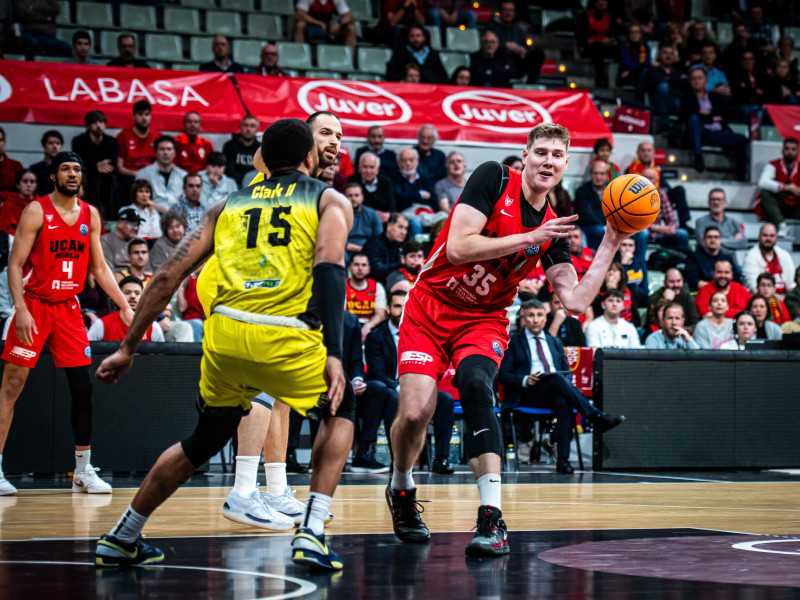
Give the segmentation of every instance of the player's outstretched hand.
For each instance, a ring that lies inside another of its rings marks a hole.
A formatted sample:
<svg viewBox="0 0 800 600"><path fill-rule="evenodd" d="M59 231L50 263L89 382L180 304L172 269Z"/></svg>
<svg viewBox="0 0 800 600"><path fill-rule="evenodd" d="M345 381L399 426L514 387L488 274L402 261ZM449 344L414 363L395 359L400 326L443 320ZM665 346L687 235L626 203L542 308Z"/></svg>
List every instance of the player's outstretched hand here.
<svg viewBox="0 0 800 600"><path fill-rule="evenodd" d="M328 387L328 398L330 401L330 415L335 416L344 395L345 386L348 384L344 374L341 360L334 357L327 357L323 375L324 379Z"/></svg>
<svg viewBox="0 0 800 600"><path fill-rule="evenodd" d="M26 310L20 310L15 316L15 326L17 339L25 345L29 346L33 344L33 334L38 334L38 330L31 314Z"/></svg>
<svg viewBox="0 0 800 600"><path fill-rule="evenodd" d="M121 351L118 351L103 360L96 372L95 376L100 381L107 384L111 384L116 382L122 374L131 368L133 361L133 356Z"/></svg>
<svg viewBox="0 0 800 600"><path fill-rule="evenodd" d="M564 238L568 236L570 231L574 229L572 222L578 220L578 215L572 215L567 217L562 217L550 220L544 223L530 233L531 238L529 239L531 245L541 245L551 239Z"/></svg>

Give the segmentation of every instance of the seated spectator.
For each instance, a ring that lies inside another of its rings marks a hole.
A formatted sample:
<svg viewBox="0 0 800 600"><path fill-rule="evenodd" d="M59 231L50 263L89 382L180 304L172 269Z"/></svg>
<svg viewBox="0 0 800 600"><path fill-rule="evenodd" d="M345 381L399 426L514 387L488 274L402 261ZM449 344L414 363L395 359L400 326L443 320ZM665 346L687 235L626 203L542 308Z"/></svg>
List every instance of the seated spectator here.
<svg viewBox="0 0 800 600"><path fill-rule="evenodd" d="M722 188L714 188L709 191L708 199L709 213L697 219L695 226L695 235L698 243L702 243L706 228L712 225L718 227L721 237L720 251L734 256L737 250L743 250L747 248L747 242L743 232L743 227L737 220L725 213L725 209L728 203L725 192Z"/></svg>
<svg viewBox="0 0 800 600"><path fill-rule="evenodd" d="M781 325L786 322L791 320L788 310L783 301L776 294L775 278L773 274L766 272L758 275L757 294L763 296L767 303L771 321L778 325Z"/></svg>
<svg viewBox="0 0 800 600"><path fill-rule="evenodd" d="M135 238L128 243L127 248L129 267L113 273L118 283L124 278L129 277L134 277L145 287L152 277L152 271L149 264L149 249L146 241L140 238Z"/></svg>
<svg viewBox="0 0 800 600"><path fill-rule="evenodd" d="M638 23L634 23L629 26L624 42L619 47L618 73L616 82L618 87L633 86L637 91L644 90L644 79L651 62L649 48L644 40L642 27Z"/></svg>
<svg viewBox="0 0 800 600"><path fill-rule="evenodd" d="M756 323L756 339L767 339L774 340L782 338L782 331L779 325L772 321L767 299L760 294L755 294L748 300L744 310L751 312L754 315Z"/></svg>
<svg viewBox="0 0 800 600"><path fill-rule="evenodd" d="M524 164L522 160L519 156L514 155L510 155L503 159L502 164L510 167L517 171L522 172L524 168Z"/></svg>
<svg viewBox="0 0 800 600"><path fill-rule="evenodd" d="M438 210L449 213L455 205L463 190L466 183L465 173L466 173L466 163L464 155L458 152L454 151L447 155L446 161L447 177L437 181L434 187L435 196L438 200Z"/></svg>
<svg viewBox="0 0 800 600"><path fill-rule="evenodd" d="M633 239L627 237L620 245L617 261L622 265L625 271L628 286L638 306L643 307L647 304L649 293L648 273L646 263L639 258L635 256L635 243Z"/></svg>
<svg viewBox="0 0 800 600"><path fill-rule="evenodd" d="M714 265L719 261L726 261L735 266L734 255L721 252L721 244L722 236L718 227L710 224L705 230L702 244L698 245L697 249L688 256L684 270L690 291L698 291L711 281ZM734 276L736 280L740 279L739 269L735 267Z"/></svg>
<svg viewBox="0 0 800 600"><path fill-rule="evenodd" d="M761 65L766 65L769 58L775 52L775 48L773 44L775 25L769 17L765 17L763 7L757 3L749 3L749 12L745 21L749 34L749 38L757 50L757 57Z"/></svg>
<svg viewBox="0 0 800 600"><path fill-rule="evenodd" d="M594 68L594 79L596 87L605 88L609 87L607 59L614 59L619 56L618 43L616 36L616 23L608 9L608 0L590 0L588 7L578 17L576 28L576 40L581 56L585 59L592 61Z"/></svg>
<svg viewBox="0 0 800 600"><path fill-rule="evenodd" d="M774 83L767 78L766 74L756 70L756 56L752 51L746 50L741 53L738 67L729 74L733 104L739 108L739 114L748 123L751 114L757 114L760 119L764 103L770 101L775 94L773 89Z"/></svg>
<svg viewBox="0 0 800 600"><path fill-rule="evenodd" d="M550 299L550 309L545 324L545 329L548 334L559 340L566 347L585 347L587 344L583 328L579 320L567 312L556 293L553 293Z"/></svg>
<svg viewBox="0 0 800 600"><path fill-rule="evenodd" d="M112 272L117 272L130 266L128 255L128 243L137 237L141 220L136 210L130 207L125 207L120 209L117 216L118 220L114 230L101 236L100 240L104 258Z"/></svg>
<svg viewBox="0 0 800 600"><path fill-rule="evenodd" d="M697 323L693 337L701 349L720 349L724 344L733 339L733 320L725 316L729 309L726 295L722 292L716 292L711 297L709 303L709 315Z"/></svg>
<svg viewBox="0 0 800 600"><path fill-rule="evenodd" d="M418 166L420 175L426 179L432 184L447 176L446 159L444 152L433 147L438 139L438 133L435 127L430 124L419 126L417 133L418 144L413 148L417 151L419 163Z"/></svg>
<svg viewBox="0 0 800 600"><path fill-rule="evenodd" d="M679 250L685 254L689 252L689 232L679 227L678 220L668 196L668 190L664 188L658 188L660 199L660 210L655 220L648 230L650 240L664 247ZM651 180L657 177L657 172L652 168L646 168L641 175Z"/></svg>
<svg viewBox="0 0 800 600"><path fill-rule="evenodd" d="M378 125L373 125L368 128L367 135L367 144L357 149L356 154L356 165L360 167L362 155L368 151L374 154L379 158L378 166L382 175L389 176L397 169L397 158L394 152L384 146L385 134L383 127Z"/></svg>
<svg viewBox="0 0 800 600"><path fill-rule="evenodd" d="M341 42L355 50L357 36L354 18L345 0L297 0L295 7L293 40L297 43L309 42L313 40L323 42Z"/></svg>
<svg viewBox="0 0 800 600"><path fill-rule="evenodd" d="M86 131L72 139L72 150L80 156L84 164L85 181L87 185L87 193L84 199L97 207L103 216L109 220L113 219L119 209L120 200L119 189L116 176L119 153L119 146L116 140L105 133L107 123L105 114L98 110L87 111L84 119Z"/></svg>
<svg viewBox="0 0 800 600"><path fill-rule="evenodd" d="M563 184L563 180L560 180L547 196L548 202L555 213L557 217L572 216L574 209L572 199Z"/></svg>
<svg viewBox="0 0 800 600"><path fill-rule="evenodd" d="M194 110L184 114L183 125L183 133L175 138L176 153L175 164L189 173L197 173L205 168L208 155L214 151L213 144L207 139L200 136L202 122L200 114Z"/></svg>
<svg viewBox="0 0 800 600"><path fill-rule="evenodd" d="M107 315L110 311L110 299L107 293L103 290L89 271L86 276L84 288L77 296L85 326L88 330L95 321Z"/></svg>
<svg viewBox="0 0 800 600"><path fill-rule="evenodd" d="M709 93L713 92L726 97L731 97L732 93L729 81L727 75L716 66L717 56L717 52L716 45L711 40L703 43L699 62L695 62L691 63L690 70L699 67L705 70L707 78L706 89Z"/></svg>
<svg viewBox="0 0 800 600"><path fill-rule="evenodd" d="M411 239L404 242L402 253L400 259L402 265L399 269L388 274L386 278L386 285L390 294L397 290L402 290L408 292L416 281L419 272L424 263L425 258L421 244L415 240Z"/></svg>
<svg viewBox="0 0 800 600"><path fill-rule="evenodd" d="M394 193L394 184L389 177L379 173L381 166L381 160L373 152L363 152L358 159L358 173L348 177L348 183L356 182L361 184L364 197L364 206L375 210L382 223L386 223L390 214L396 210L396 203Z"/></svg>
<svg viewBox="0 0 800 600"><path fill-rule="evenodd" d="M400 151L398 155L398 164L399 172L394 179L394 194L397 210L403 212L409 209L417 208L413 205L424 205L434 210L433 185L426 177L421 176L419 169L419 156L415 148L407 148ZM411 238L421 232L422 228L418 219L411 217L409 225L409 234Z"/></svg>
<svg viewBox="0 0 800 600"><path fill-rule="evenodd" d="M789 63L790 73L795 80L797 79L798 71L798 63L800 62L794 55L794 41L792 37L788 36L784 36L779 41L776 53L776 58L779 60L784 60Z"/></svg>
<svg viewBox="0 0 800 600"><path fill-rule="evenodd" d="M748 149L747 138L730 130L728 123L733 112L728 99L724 96L706 90L707 78L703 67L693 67L690 72L690 90L686 93L682 106L687 127L687 132L694 155L694 169L701 173L705 168L702 150L703 145L719 146L722 150L734 153L736 161L736 169L741 178L746 178Z"/></svg>
<svg viewBox="0 0 800 600"><path fill-rule="evenodd" d="M268 42L261 48L260 57L260 63L255 67L254 72L256 75L283 77L287 74L278 66L279 58L279 54L277 46L272 43Z"/></svg>
<svg viewBox="0 0 800 600"><path fill-rule="evenodd" d="M515 78L517 74L512 57L500 48L498 39L495 33L491 31L485 31L480 38L480 50L470 55L471 85L486 87L511 87L511 79Z"/></svg>
<svg viewBox="0 0 800 600"><path fill-rule="evenodd" d="M4 259L7 264L9 251L7 235L14 236L22 212L27 205L38 197L36 193L37 181L35 174L29 169L24 168L16 172L15 180L16 192L0 191L0 201L2 201L2 208L0 208L0 231L6 234ZM2 269L6 266L1 264Z"/></svg>
<svg viewBox="0 0 800 600"><path fill-rule="evenodd" d="M591 170L594 162L600 161L608 165L608 182L614 179L621 174L619 166L610 160L612 149L611 144L607 138L601 138L595 141L593 148L593 153L587 166L584 172L583 182L591 182Z"/></svg>
<svg viewBox="0 0 800 600"><path fill-rule="evenodd" d="M230 139L223 146L223 153L226 159L226 167L225 174L236 181L238 186L248 185L250 181L244 181L245 175L253 169L253 158L260 146L257 136L259 125L258 119L251 115L246 115L241 119L238 134L233 134Z"/></svg>
<svg viewBox="0 0 800 600"><path fill-rule="evenodd" d="M624 304L619 315L622 319L631 323L636 326L640 325L640 320L638 312L638 306L632 294L628 288L627 283L625 270L620 263L613 262L609 267L606 273L597 297L594 300L592 304L593 315L596 317L601 314L603 310L602 305L605 299L607 292L611 290L616 290L622 294Z"/></svg>
<svg viewBox="0 0 800 600"><path fill-rule="evenodd" d="M752 293L756 293L758 275L766 272L773 275L777 294L782 298L786 292L794 286L792 276L795 270L795 266L790 253L777 246L777 228L771 223L766 223L761 226L757 244L746 253L742 269L742 284Z"/></svg>
<svg viewBox="0 0 800 600"><path fill-rule="evenodd" d="M390 295L388 314L388 319L369 333L366 339L365 352L368 379L382 382L387 388L392 404L396 404L398 395L398 378L397 345L399 337L399 326L407 296L406 292L397 291ZM453 408L455 399L449 394L440 390L437 394L437 404L433 419L434 434L436 441L436 452L431 470L440 474L451 474L454 470L448 460L450 441L454 420Z"/></svg>
<svg viewBox="0 0 800 600"><path fill-rule="evenodd" d="M659 45L663 44L672 46L678 53L679 56L686 56L686 32L682 23L672 22L674 23L668 23L659 41Z"/></svg>
<svg viewBox="0 0 800 600"><path fill-rule="evenodd" d="M176 250L186 233L187 223L186 219L184 215L175 211L171 210L161 216L160 225L162 236L158 238L154 245L150 250L150 263L153 270L155 271L168 260Z"/></svg>
<svg viewBox="0 0 800 600"><path fill-rule="evenodd" d="M415 63L408 63L403 68L404 74L401 81L405 83L421 83L421 70L419 65Z"/></svg>
<svg viewBox="0 0 800 600"><path fill-rule="evenodd" d="M121 341L125 338L130 324L123 321L119 309L94 321L88 331L88 340L93 341ZM131 309L135 311L143 290L142 282L137 277L130 276L122 278L118 282L119 286ZM142 338L143 342L164 342L164 336L162 330L157 324L152 323Z"/></svg>
<svg viewBox="0 0 800 600"><path fill-rule="evenodd" d="M744 350L747 341L756 339L756 323L755 316L750 312L745 310L738 313L733 320L734 338L722 345L719 349L726 350Z"/></svg>
<svg viewBox="0 0 800 600"><path fill-rule="evenodd" d="M731 317L743 310L751 295L742 285L733 280L733 269L732 264L729 260L721 259L714 264L712 280L700 289L695 297L695 303L699 314L706 317L710 312L708 308L711 295L718 291L723 291L727 295L729 309L725 316Z"/></svg>
<svg viewBox="0 0 800 600"><path fill-rule="evenodd" d="M368 258L372 277L380 283L384 283L387 275L391 272L398 269L402 266L400 259L402 251L402 244L405 240L408 229L408 219L399 213L392 213L387 221L386 230L380 237L368 239L365 244L362 251Z"/></svg>
<svg viewBox="0 0 800 600"><path fill-rule="evenodd" d="M539 78L542 65L545 59L544 50L533 45L523 29L517 24L515 3L511 0L505 0L500 3L499 16L486 24L486 30L492 32L497 36L500 47L513 58L515 65L515 72L529 84L535 84Z"/></svg>
<svg viewBox="0 0 800 600"><path fill-rule="evenodd" d="M357 316L361 325L361 334L362 344L371 330L385 320L386 316L387 296L383 285L370 278L370 264L368 256L360 251L352 256L349 268L350 274L346 282L346 311Z"/></svg>
<svg viewBox="0 0 800 600"><path fill-rule="evenodd" d="M0 193L7 191L15 192L16 186L16 177L18 173L24 169L20 162L9 157L5 152L6 138L6 134L4 129L0 126Z"/></svg>
<svg viewBox="0 0 800 600"><path fill-rule="evenodd" d="M794 277L795 286L785 295L784 301L790 316L792 320L800 321L800 267L798 267L795 272ZM2 214L0 211L0 223L2 220Z"/></svg>
<svg viewBox="0 0 800 600"><path fill-rule="evenodd" d="M150 65L144 60L136 58L137 50L137 44L135 36L125 33L118 35L117 42L118 56L110 60L107 64L108 66L121 67L150 68ZM134 112L137 106L134 105Z"/></svg>
<svg viewBox="0 0 800 600"><path fill-rule="evenodd" d="M721 53L720 61L722 70L730 77L741 68L741 57L743 52L748 51L755 53L757 49L755 45L751 40L746 25L742 23L734 24L733 33L733 40L729 46Z"/></svg>
<svg viewBox="0 0 800 600"><path fill-rule="evenodd" d="M101 63L91 57L92 41L89 33L85 30L77 30L72 37L72 56L64 62L73 64L94 65Z"/></svg>
<svg viewBox="0 0 800 600"><path fill-rule="evenodd" d="M659 188L667 188L669 198L673 206L677 213L680 226L690 232L693 232L693 228L689 225L691 216L686 197L686 192L684 186L676 186L672 189L662 177L661 171L660 167L655 164L655 152L654 145L650 142L641 142L637 147L637 158L633 160L626 170L626 173L642 174L644 170L649 167L654 169L658 174L657 180L651 180L654 185ZM639 257L644 260L644 254Z"/></svg>
<svg viewBox="0 0 800 600"><path fill-rule="evenodd" d="M594 161L591 165L591 178L590 182L585 183L576 190L573 205L573 209L578 216L578 223L586 235L588 246L595 252L599 246L605 233L606 221L602 208L602 195L608 184L607 163L600 161Z"/></svg>
<svg viewBox="0 0 800 600"><path fill-rule="evenodd" d="M194 336L194 342L201 342L203 337L205 315L200 301L197 294L197 278L202 268L202 265L192 273L181 284L177 292L178 300L178 309L181 314L181 320L190 324L192 328Z"/></svg>
<svg viewBox="0 0 800 600"><path fill-rule="evenodd" d="M697 21L688 25L688 35L685 43L680 52L680 63L683 68L687 68L702 61L703 49L708 43L715 46L713 40L708 34L706 25L703 21Z"/></svg>
<svg viewBox="0 0 800 600"><path fill-rule="evenodd" d="M52 160L58 153L62 151L63 141L63 136L58 130L52 129L44 132L41 139L41 144L44 155L43 160L33 164L28 168L36 175L37 181L37 197L41 197L51 193L55 189L54 184L50 176L51 173L50 164Z"/></svg>
<svg viewBox="0 0 800 600"><path fill-rule="evenodd" d="M469 8L465 9L462 0L425 0L425 23L431 26L443 28L447 27L462 26L467 29L477 29L477 16L475 12Z"/></svg>
<svg viewBox="0 0 800 600"><path fill-rule="evenodd" d="M670 115L681 116L681 103L687 84L687 75L683 69L676 65L678 59L676 51L670 46L663 45L659 47L657 63L647 69L644 79L644 89L648 92L654 115L654 132L663 134L670 132Z"/></svg>
<svg viewBox="0 0 800 600"><path fill-rule="evenodd" d="M215 35L212 41L212 48L213 60L201 64L199 70L205 72L218 72L244 74L245 70L242 65L230 59L230 45L227 37L223 35Z"/></svg>
<svg viewBox="0 0 800 600"><path fill-rule="evenodd" d="M344 194L346 186L346 178L339 172L340 158L338 154L331 165L326 166L318 176L318 179L331 186L338 192Z"/></svg>
<svg viewBox="0 0 800 600"><path fill-rule="evenodd" d="M179 213L183 214L187 222L187 233L191 233L199 224L205 211L202 195L202 180L200 176L196 174L185 174L183 181L183 192L181 196L175 204L171 206L171 209Z"/></svg>
<svg viewBox="0 0 800 600"><path fill-rule="evenodd" d="M688 289L684 284L684 279L682 274L677 268L670 268L665 274L664 285L653 293L648 300L648 314L645 326L646 330L654 325L657 329L660 325L658 321L655 317L654 307L660 300L664 299L670 302L678 302L683 308L686 321L686 326L690 328L694 326L700 318L693 298Z"/></svg>
<svg viewBox="0 0 800 600"><path fill-rule="evenodd" d="M683 307L675 301L665 306L663 320L663 328L648 336L645 342L645 348L650 349L699 349L700 347L692 337L688 330L683 326L685 321Z"/></svg>
<svg viewBox="0 0 800 600"><path fill-rule="evenodd" d="M463 65L456 68L453 72L449 80L449 85L462 86L468 86L472 85L472 81L470 69Z"/></svg>
<svg viewBox="0 0 800 600"><path fill-rule="evenodd" d="M378 22L371 32L370 38L371 43L384 43L388 41L393 49L399 48L406 42L408 35L408 29L413 25L424 26L426 22L424 14L424 0L388 0L383 2Z"/></svg>
<svg viewBox="0 0 800 600"><path fill-rule="evenodd" d="M131 187L130 194L131 203L122 209L130 209L134 210L140 219L140 223L138 231L138 236L144 239L156 239L162 236L160 225L160 214L153 208L152 195L152 188L149 182L143 179L136 179Z"/></svg>
<svg viewBox="0 0 800 600"><path fill-rule="evenodd" d="M60 4L55 0L38 0L34 1L14 0L9 3L13 11L13 20L19 27L23 44L26 60L32 61L36 55L44 54L54 56L69 57L72 51L69 44L56 38L56 25L55 18L60 14Z"/></svg>
<svg viewBox="0 0 800 600"><path fill-rule="evenodd" d="M438 52L432 49L427 42L426 32L423 26L415 24L407 28L407 43L402 47L396 48L388 64L386 77L388 81L400 81L404 74L404 66L411 63L418 63L421 68L421 82L426 83L436 83L443 84L447 82L447 74L441 62Z"/></svg>
<svg viewBox="0 0 800 600"><path fill-rule="evenodd" d="M346 252L352 254L361 252L366 241L371 238L377 238L382 235L383 229L380 218L375 210L363 205L364 199L362 185L357 181L351 181L346 184L345 194L351 203L354 215L353 224L347 239Z"/></svg>
<svg viewBox="0 0 800 600"><path fill-rule="evenodd" d="M795 105L800 104L800 87L797 72L791 70L791 64L789 60L779 58L774 60L772 66L774 85L774 92L777 94L773 101L778 104Z"/></svg>
<svg viewBox="0 0 800 600"><path fill-rule="evenodd" d="M600 315L591 321L586 328L586 343L588 347L611 348L628 348L637 349L641 347L638 334L634 325L628 320L621 317L623 311L627 310L623 293L616 289L609 289L604 294L601 302Z"/></svg>
<svg viewBox="0 0 800 600"><path fill-rule="evenodd" d="M657 14L655 5L648 2L625 0L620 8L620 15L626 23L636 23L641 25L643 33L647 39L656 40L661 34L661 28L657 22Z"/></svg>
<svg viewBox="0 0 800 600"><path fill-rule="evenodd" d="M594 255L593 251L589 248L583 246L583 232L579 226L575 225L574 229L569 232L568 237L569 248L571 259L579 280L583 277L588 270Z"/></svg>
<svg viewBox="0 0 800 600"><path fill-rule="evenodd" d="M166 342L189 343L194 343L194 336L192 328L189 323L173 319L173 310L172 303L166 305L157 319L157 323L161 329Z"/></svg>
<svg viewBox="0 0 800 600"><path fill-rule="evenodd" d="M133 106L133 126L121 130L116 136L119 152L117 160L117 170L120 183L120 197L126 197L133 180L141 169L154 163L156 158L154 142L161 137L161 133L150 127L152 106L147 100L139 100Z"/></svg>
<svg viewBox="0 0 800 600"><path fill-rule="evenodd" d="M760 199L760 206L765 218L777 227L777 235L784 238L789 236L788 227L785 222L785 218L800 218L800 163L798 163L798 140L794 138L785 138L782 147L782 158L773 160L765 165L759 177L758 184Z"/></svg>
<svg viewBox="0 0 800 600"><path fill-rule="evenodd" d="M201 196L203 207L206 210L220 202L227 199L229 195L238 190L237 185L235 180L225 175L226 163L227 163L225 155L220 152L213 151L207 155L206 168L197 174L201 177L202 187L202 192Z"/></svg>
<svg viewBox="0 0 800 600"><path fill-rule="evenodd" d="M663 297L654 303L648 306L646 318L646 325L641 338L643 344L648 337L663 328L664 324L663 317L665 308L672 302ZM693 300L691 302L694 312L696 313Z"/></svg>
<svg viewBox="0 0 800 600"><path fill-rule="evenodd" d="M170 136L162 135L153 142L156 155L156 162L141 169L136 175L136 179L143 179L149 182L153 191L154 208L161 213L165 213L170 207L178 202L182 193L186 171L172 163L176 154L175 140Z"/></svg>

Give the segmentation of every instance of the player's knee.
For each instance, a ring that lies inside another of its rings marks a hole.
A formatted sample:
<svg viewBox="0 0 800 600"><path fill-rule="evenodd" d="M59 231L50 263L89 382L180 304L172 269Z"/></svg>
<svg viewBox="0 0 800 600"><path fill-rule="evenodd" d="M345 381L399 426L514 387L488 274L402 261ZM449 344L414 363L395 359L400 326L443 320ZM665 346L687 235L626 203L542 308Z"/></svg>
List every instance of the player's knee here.
<svg viewBox="0 0 800 600"><path fill-rule="evenodd" d="M235 433L242 417L246 414L241 407L228 407L212 408L205 406L201 398L198 403L199 418L195 429L190 436L181 442L181 446L188 459L196 469L222 450Z"/></svg>
<svg viewBox="0 0 800 600"><path fill-rule="evenodd" d="M466 358L460 363L456 376L457 387L463 404L474 403L481 405L487 404L493 407L494 395L494 381L497 371L497 364L492 360L483 356L471 356Z"/></svg>
<svg viewBox="0 0 800 600"><path fill-rule="evenodd" d="M417 404L409 406L409 405L404 406L397 419L403 423L405 429L410 432L417 432L425 430L433 417L436 406L435 401L427 405Z"/></svg>
<svg viewBox="0 0 800 600"><path fill-rule="evenodd" d="M83 366L79 367L69 367L64 369L73 402L90 402L93 387L88 366Z"/></svg>

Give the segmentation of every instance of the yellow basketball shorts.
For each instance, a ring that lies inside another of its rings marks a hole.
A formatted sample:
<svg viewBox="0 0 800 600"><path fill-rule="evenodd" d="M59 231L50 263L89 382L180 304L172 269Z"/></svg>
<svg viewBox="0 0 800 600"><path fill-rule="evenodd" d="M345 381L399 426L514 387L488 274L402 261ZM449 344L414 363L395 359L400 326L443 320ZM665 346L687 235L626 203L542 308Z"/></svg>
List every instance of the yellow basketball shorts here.
<svg viewBox="0 0 800 600"><path fill-rule="evenodd" d="M200 394L207 405L213 407L239 406L249 411L252 398L262 391L288 405L303 415L315 406L321 393L328 391L323 376L327 354L322 342L322 332L318 331L243 322L218 314L212 314L205 322L201 368Z"/></svg>

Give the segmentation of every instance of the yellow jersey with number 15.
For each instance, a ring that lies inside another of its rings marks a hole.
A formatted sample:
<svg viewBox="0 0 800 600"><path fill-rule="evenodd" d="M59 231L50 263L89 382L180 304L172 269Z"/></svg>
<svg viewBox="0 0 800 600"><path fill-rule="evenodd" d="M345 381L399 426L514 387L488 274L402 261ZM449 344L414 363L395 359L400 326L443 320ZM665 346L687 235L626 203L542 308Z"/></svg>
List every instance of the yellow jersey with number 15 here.
<svg viewBox="0 0 800 600"><path fill-rule="evenodd" d="M290 171L253 184L230 195L216 225L215 246L217 290L210 309L219 304L250 313L278 316L296 317L306 311L311 295L313 266L319 217L319 199L327 184L296 171Z"/></svg>

